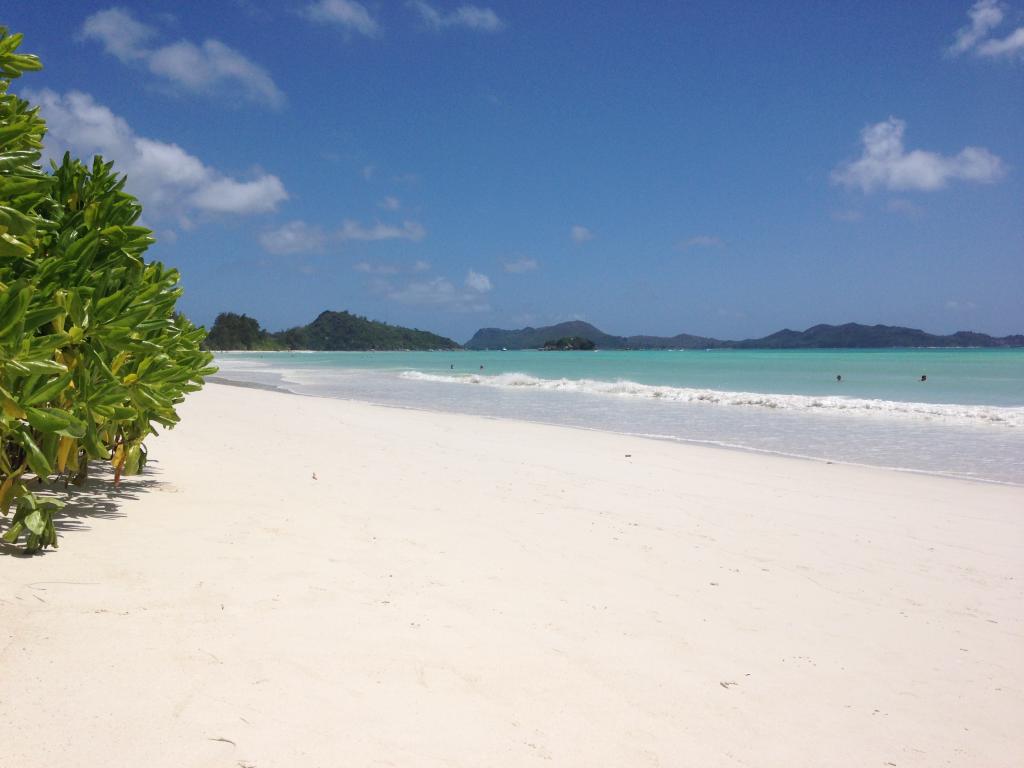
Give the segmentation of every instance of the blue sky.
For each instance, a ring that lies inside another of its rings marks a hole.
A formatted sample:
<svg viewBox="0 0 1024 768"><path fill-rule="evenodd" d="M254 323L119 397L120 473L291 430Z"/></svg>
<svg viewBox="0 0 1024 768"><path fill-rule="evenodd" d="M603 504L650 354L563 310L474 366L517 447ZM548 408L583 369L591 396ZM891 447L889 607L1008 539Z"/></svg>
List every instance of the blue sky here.
<svg viewBox="0 0 1024 768"><path fill-rule="evenodd" d="M273 330L307 322L323 309L348 309L377 319L434 330L464 341L480 326L522 327L581 317L612 333L695 333L735 339L824 322L883 322L943 332L969 328L999 334L1024 331L1024 0L967 2L599 3L306 0L179 1L142 3L40 2L8 4L1 22L27 36L22 49L42 56L45 70L22 79L15 90L41 104L50 125L49 152L102 153L126 173L158 238L150 256L181 268L186 292L181 308L206 325L221 310L245 311Z"/></svg>

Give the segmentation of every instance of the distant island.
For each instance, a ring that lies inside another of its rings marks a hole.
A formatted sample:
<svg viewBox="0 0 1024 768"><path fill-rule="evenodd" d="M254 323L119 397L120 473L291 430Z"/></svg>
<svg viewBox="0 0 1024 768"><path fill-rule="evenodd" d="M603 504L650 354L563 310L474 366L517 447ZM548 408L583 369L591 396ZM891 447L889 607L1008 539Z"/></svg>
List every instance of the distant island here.
<svg viewBox="0 0 1024 768"><path fill-rule="evenodd" d="M571 336L548 341L544 343L541 349L547 351L588 351L595 350L596 346L594 342L586 338L578 336Z"/></svg>
<svg viewBox="0 0 1024 768"><path fill-rule="evenodd" d="M785 329L761 338L733 341L683 334L670 337L639 335L626 337L610 335L583 321L570 321L551 326L513 330L487 328L479 329L465 345L466 349L535 349L544 347L549 340L576 337L590 340L600 349L794 349L817 348L964 347L1024 347L1024 335L997 337L970 331L961 331L948 335L934 335L921 330L896 326L876 325L871 326L855 323L836 325L819 324L802 331Z"/></svg>
<svg viewBox="0 0 1024 768"><path fill-rule="evenodd" d="M448 338L422 330L406 328L364 318L345 311L324 311L310 324L276 332L269 332L262 328L256 319L230 312L221 313L217 317L205 341L205 348L216 351L281 351L294 350L339 351L451 350L461 348L459 344Z"/></svg>
<svg viewBox="0 0 1024 768"><path fill-rule="evenodd" d="M649 335L619 336L608 334L584 321L570 321L550 326L512 330L482 327L464 346L468 350L500 349L586 350L721 349L897 348L1024 347L1024 334L996 337L972 331L961 331L948 335L934 335L921 330L896 326L849 323L841 325L818 324L803 331L784 329L759 339L725 340L687 334L665 337ZM427 331L402 327L368 319L345 311L325 311L309 324L275 332L264 330L257 320L242 314L225 312L218 315L205 341L205 348L215 351L359 351L456 350L464 347L453 340Z"/></svg>

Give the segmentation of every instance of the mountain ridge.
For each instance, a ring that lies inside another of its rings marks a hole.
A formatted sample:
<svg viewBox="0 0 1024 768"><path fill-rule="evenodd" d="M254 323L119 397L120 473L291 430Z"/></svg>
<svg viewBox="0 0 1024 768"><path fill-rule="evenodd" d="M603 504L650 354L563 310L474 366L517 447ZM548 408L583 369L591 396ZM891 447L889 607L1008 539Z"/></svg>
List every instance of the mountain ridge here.
<svg viewBox="0 0 1024 768"><path fill-rule="evenodd" d="M817 324L801 332L786 328L760 338L736 340L722 340L682 333L669 337L648 335L618 336L606 333L587 322L576 320L538 328L530 327L519 329L480 328L464 346L468 349L525 349L540 348L548 339L575 336L588 339L603 349L790 349L813 348L913 348L932 347L951 348L974 347L1024 347L1024 335L1019 334L997 337L973 331L960 331L946 335L931 334L919 329L878 324L845 323L840 325Z"/></svg>

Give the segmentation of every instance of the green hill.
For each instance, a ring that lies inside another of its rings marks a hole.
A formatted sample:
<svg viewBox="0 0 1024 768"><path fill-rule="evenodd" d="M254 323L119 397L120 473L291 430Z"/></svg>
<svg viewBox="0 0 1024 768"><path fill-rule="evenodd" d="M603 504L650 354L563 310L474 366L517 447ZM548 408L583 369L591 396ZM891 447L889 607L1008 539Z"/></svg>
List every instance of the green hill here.
<svg viewBox="0 0 1024 768"><path fill-rule="evenodd" d="M220 313L206 339L207 348L219 351L310 350L323 351L365 351L457 349L461 346L448 338L422 330L406 328L368 319L348 312L324 311L310 324L272 333L261 328L255 319L233 313Z"/></svg>
<svg viewBox="0 0 1024 768"><path fill-rule="evenodd" d="M506 330L495 328L481 328L465 346L470 349L540 349L548 340L572 337L581 337L593 341L597 347L605 349L619 349L628 346L626 338L610 336L584 321L570 321L555 325L538 328L529 327L518 330Z"/></svg>
<svg viewBox="0 0 1024 768"><path fill-rule="evenodd" d="M969 331L961 331L948 335L934 335L921 330L894 326L849 323L842 325L816 325L804 331L785 329L761 338L732 341L682 334L670 337L639 335L625 337L610 335L585 322L573 321L540 328L529 327L516 330L485 328L478 330L465 346L469 349L535 349L543 347L548 340L576 336L592 340L599 349L697 349L720 348L761 349L930 347L1024 347L1024 335L993 337L986 334Z"/></svg>

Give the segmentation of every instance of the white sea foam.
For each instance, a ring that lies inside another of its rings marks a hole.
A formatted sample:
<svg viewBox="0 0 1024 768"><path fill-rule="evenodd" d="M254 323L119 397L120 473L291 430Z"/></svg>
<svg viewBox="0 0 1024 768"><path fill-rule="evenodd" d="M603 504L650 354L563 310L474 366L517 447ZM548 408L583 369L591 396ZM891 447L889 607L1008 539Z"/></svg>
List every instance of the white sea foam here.
<svg viewBox="0 0 1024 768"><path fill-rule="evenodd" d="M443 375L412 370L401 373L401 377L408 380L484 386L498 388L517 388L603 395L721 406L739 406L803 412L817 412L859 416L875 416L936 421L963 424L989 424L1007 427L1024 427L1024 407L1006 407L983 405L943 404L854 398L838 396L818 396L787 394L772 394L649 385L626 380L606 381L587 379L542 379L524 373Z"/></svg>

